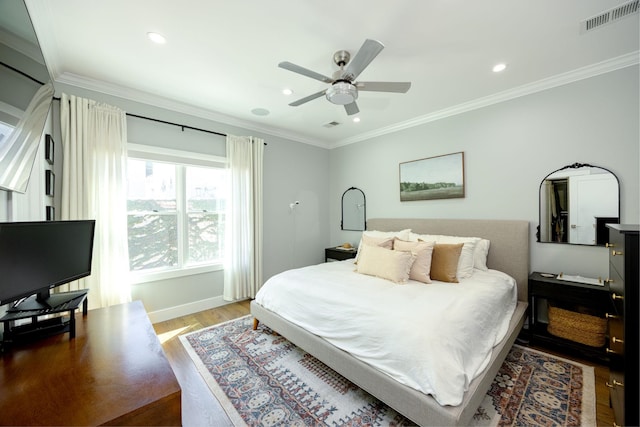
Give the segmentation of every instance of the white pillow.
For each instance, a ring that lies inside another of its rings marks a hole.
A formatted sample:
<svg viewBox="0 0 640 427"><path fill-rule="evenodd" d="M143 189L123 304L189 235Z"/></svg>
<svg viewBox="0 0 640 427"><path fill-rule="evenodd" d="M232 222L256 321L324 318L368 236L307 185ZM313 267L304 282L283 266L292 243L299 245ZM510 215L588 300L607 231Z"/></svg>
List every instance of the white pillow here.
<svg viewBox="0 0 640 427"><path fill-rule="evenodd" d="M411 232L410 237L411 240L415 239L419 241L434 241L437 243L453 244L458 243L463 243L463 247L458 261L457 276L458 279L471 277L475 263L475 250L477 242L481 240L480 238L472 237L464 237L441 235L419 235Z"/></svg>
<svg viewBox="0 0 640 427"><path fill-rule="evenodd" d="M488 267L486 263L490 246L490 241L486 239L481 238L476 244L474 255L474 268L481 269L479 270L487 271Z"/></svg>
<svg viewBox="0 0 640 427"><path fill-rule="evenodd" d="M410 271L416 256L412 252L396 251L376 246L367 245L363 245L359 261L357 265L357 272L378 277L392 281L396 283L406 283L410 275Z"/></svg>

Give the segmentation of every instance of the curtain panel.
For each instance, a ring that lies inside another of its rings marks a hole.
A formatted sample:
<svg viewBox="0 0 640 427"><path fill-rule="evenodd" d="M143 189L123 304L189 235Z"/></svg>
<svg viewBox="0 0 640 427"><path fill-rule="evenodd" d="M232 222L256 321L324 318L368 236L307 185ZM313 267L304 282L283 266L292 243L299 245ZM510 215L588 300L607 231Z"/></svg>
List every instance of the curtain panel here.
<svg viewBox="0 0 640 427"><path fill-rule="evenodd" d="M71 95L63 94L61 98L61 125L63 152L61 204L61 220L96 219L96 224L91 275L65 286L60 290L90 289L88 300L90 309L131 301L127 277L129 268L127 233L126 180L127 149L126 144L126 113L115 107Z"/></svg>
<svg viewBox="0 0 640 427"><path fill-rule="evenodd" d="M230 168L228 199L226 212L224 286L223 298L228 301L254 298L262 283L263 259L262 255L263 221L263 165L264 141L260 138L228 135L226 142L226 151L229 170Z"/></svg>

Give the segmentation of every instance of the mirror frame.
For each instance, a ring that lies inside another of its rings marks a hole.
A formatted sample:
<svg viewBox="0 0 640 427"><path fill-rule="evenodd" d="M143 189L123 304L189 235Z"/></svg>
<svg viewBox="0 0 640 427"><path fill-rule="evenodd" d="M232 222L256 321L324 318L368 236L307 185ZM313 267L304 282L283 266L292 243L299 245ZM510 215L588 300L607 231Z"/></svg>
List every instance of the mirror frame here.
<svg viewBox="0 0 640 427"><path fill-rule="evenodd" d="M550 176L558 172L569 169L577 169L585 167L596 168L603 170L611 174L615 178L618 185L618 192L617 196L618 203L617 207L618 211L618 223L621 223L621 212L620 181L616 174L606 168L600 166L578 162L562 167L546 175L542 180L539 186L538 199L538 208L539 220L536 231L536 241L539 243L549 243L567 245L589 246L598 247L605 246L597 243L593 244L577 243L565 242L541 241L542 208L540 204L542 187L545 181Z"/></svg>
<svg viewBox="0 0 640 427"><path fill-rule="evenodd" d="M352 231L362 231L366 230L366 197L364 193L361 189L354 187L350 187L342 194L341 203L341 230ZM357 190L362 194L363 202L363 221L362 228L358 229L354 228L344 228L344 215L345 211L344 200L346 194L350 191L355 191Z"/></svg>

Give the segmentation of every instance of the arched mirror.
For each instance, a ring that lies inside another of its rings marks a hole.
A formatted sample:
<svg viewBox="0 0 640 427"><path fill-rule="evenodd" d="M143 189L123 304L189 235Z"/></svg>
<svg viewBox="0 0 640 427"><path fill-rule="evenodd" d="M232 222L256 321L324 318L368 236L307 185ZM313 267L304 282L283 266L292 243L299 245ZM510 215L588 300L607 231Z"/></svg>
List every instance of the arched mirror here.
<svg viewBox="0 0 640 427"><path fill-rule="evenodd" d="M359 189L355 187L351 187L344 192L342 196L342 211L341 230L362 231L366 230L366 199L364 193Z"/></svg>
<svg viewBox="0 0 640 427"><path fill-rule="evenodd" d="M587 164L575 163L557 170L547 175L541 182L539 192L539 223L537 235L539 242L590 245L604 245L608 240L608 229L606 223L620 223L620 202L619 181L615 174L604 168Z"/></svg>

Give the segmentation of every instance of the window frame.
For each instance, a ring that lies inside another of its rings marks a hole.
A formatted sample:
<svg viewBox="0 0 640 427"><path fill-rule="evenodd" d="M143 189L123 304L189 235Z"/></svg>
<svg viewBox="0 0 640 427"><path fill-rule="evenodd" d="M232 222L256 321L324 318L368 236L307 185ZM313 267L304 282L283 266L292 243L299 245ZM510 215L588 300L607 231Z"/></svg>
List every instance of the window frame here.
<svg viewBox="0 0 640 427"><path fill-rule="evenodd" d="M226 169L228 165L227 159L223 157L193 152L165 148L140 144L128 143L127 148L127 160L132 159L157 162L173 163L177 168L176 173L176 202L177 206L176 213L179 226L177 230L178 260L178 266L160 270L156 269L146 270L129 271L130 285L170 279L223 270L223 264L222 259L216 262L191 265L184 265L185 257L185 228L188 223L188 212L186 206L186 190L185 186L186 176L186 167L201 167Z"/></svg>

